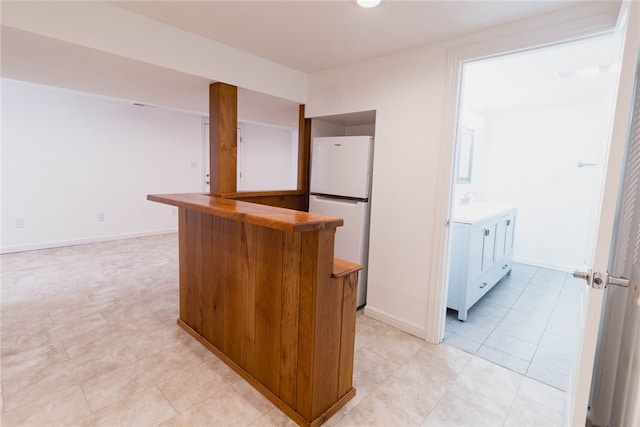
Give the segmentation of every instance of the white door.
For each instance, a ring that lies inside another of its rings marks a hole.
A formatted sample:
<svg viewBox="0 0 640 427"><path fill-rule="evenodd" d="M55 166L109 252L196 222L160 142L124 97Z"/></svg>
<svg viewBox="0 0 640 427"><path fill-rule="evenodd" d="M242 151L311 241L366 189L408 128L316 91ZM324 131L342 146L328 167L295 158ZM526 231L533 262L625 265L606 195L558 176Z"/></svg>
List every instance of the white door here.
<svg viewBox="0 0 640 427"><path fill-rule="evenodd" d="M203 164L202 173L203 173L202 180L202 189L203 193L209 193L210 191L210 127L208 119L202 119L202 166Z"/></svg>
<svg viewBox="0 0 640 427"><path fill-rule="evenodd" d="M612 397L612 406L611 417L607 424L611 426L640 426L640 420L640 83L640 62L636 71L636 82L634 108L629 135L629 146L626 157L623 186L620 202L620 213L616 224L615 245L611 270L612 275L630 278L629 287L618 290L624 295L623 305L619 308L622 320L621 324L615 326L622 331L617 362L617 371L611 374L616 377Z"/></svg>
<svg viewBox="0 0 640 427"><path fill-rule="evenodd" d="M622 6L617 29L625 39L621 63L619 84L607 163L606 175L598 223L595 248L590 268L595 272L606 273L608 268L612 246L613 231L616 218L620 213L617 208L619 191L621 187L621 175L629 126L635 73L640 45L640 3L625 1ZM598 331L601 319L604 290L584 285L582 289L581 300L580 349L572 378L571 389L569 395L571 402L568 413L568 422L573 426L584 426L587 414L587 408L591 385ZM588 278L593 283L593 274Z"/></svg>
<svg viewBox="0 0 640 427"><path fill-rule="evenodd" d="M335 240L335 257L360 264L364 267L359 274L358 281L357 303L358 307L364 305L366 301L367 266L368 254L369 212L369 203L321 196L311 195L309 199L309 212L329 216L343 218L344 224L336 229Z"/></svg>
<svg viewBox="0 0 640 427"><path fill-rule="evenodd" d="M310 189L312 193L342 196L365 199L369 197L373 154L373 138L366 136L350 136L348 137L317 137L313 139L312 146L310 180Z"/></svg>

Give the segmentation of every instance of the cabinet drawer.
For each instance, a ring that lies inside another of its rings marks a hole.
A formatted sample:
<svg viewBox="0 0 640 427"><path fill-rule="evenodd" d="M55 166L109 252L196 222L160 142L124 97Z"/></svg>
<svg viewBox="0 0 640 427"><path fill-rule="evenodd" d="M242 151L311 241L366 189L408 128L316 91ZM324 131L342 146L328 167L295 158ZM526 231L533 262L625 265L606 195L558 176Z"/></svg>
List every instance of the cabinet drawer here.
<svg viewBox="0 0 640 427"><path fill-rule="evenodd" d="M497 282L501 280L512 268L513 261L512 257L507 257L502 259L497 262L494 268L494 281Z"/></svg>
<svg viewBox="0 0 640 427"><path fill-rule="evenodd" d="M469 284L467 296L467 307L470 307L478 301L484 294L490 290L495 283L494 276L494 271L490 270L483 274L481 277Z"/></svg>

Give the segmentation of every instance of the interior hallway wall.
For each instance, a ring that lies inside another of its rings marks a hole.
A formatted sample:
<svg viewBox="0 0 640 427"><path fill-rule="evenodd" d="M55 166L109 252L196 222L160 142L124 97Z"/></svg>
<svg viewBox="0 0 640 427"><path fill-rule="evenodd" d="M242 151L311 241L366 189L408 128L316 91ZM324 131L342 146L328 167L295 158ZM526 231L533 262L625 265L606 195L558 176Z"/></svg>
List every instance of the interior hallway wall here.
<svg viewBox="0 0 640 427"><path fill-rule="evenodd" d="M177 217L175 208L146 201L146 195L151 193L200 192L201 156L201 117L173 111L134 106L126 102L76 92L2 79L2 170L1 174L2 202L2 222L1 251L6 252L177 231ZM105 221L98 221L101 213Z"/></svg>

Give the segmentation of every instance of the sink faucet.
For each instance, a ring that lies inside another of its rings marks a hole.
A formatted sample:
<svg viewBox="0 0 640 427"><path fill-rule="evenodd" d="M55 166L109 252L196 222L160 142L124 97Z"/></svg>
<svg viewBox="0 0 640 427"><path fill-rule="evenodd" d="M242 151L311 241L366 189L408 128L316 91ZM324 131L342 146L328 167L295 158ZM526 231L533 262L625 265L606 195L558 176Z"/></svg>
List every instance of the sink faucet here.
<svg viewBox="0 0 640 427"><path fill-rule="evenodd" d="M477 193L476 193L472 191L468 191L461 200L461 205L468 205L470 202L470 198L473 194L473 196L477 196Z"/></svg>

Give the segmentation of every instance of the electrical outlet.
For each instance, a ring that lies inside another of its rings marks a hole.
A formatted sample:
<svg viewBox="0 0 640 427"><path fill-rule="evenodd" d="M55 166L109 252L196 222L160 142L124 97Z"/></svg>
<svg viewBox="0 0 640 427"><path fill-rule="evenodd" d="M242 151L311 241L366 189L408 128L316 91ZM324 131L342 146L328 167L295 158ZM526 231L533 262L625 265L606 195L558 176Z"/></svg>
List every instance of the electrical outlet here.
<svg viewBox="0 0 640 427"><path fill-rule="evenodd" d="M105 220L105 218L104 213L98 213L97 216L97 221L100 222L104 222Z"/></svg>
<svg viewBox="0 0 640 427"><path fill-rule="evenodd" d="M193 161L192 163L191 161L191 168L193 169L197 169L198 167L198 162Z"/></svg>
<svg viewBox="0 0 640 427"><path fill-rule="evenodd" d="M25 227L24 218L20 218L16 220L16 228L19 229L23 228Z"/></svg>

